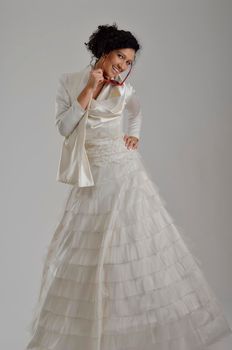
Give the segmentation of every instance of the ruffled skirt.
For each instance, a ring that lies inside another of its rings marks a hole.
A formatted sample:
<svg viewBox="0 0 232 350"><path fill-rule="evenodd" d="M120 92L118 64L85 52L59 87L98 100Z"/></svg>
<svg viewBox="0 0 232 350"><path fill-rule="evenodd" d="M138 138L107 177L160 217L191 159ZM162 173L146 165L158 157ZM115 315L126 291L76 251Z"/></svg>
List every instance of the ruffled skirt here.
<svg viewBox="0 0 232 350"><path fill-rule="evenodd" d="M186 350L206 349L211 344L232 333L231 329L223 313L222 307L205 278L199 261L190 250L191 240L181 231L165 208L165 202L137 150L127 150L122 135L118 138L101 140L85 144L95 183L94 187L83 187L71 186L62 215L46 252L39 295L30 326L30 341L25 349L42 350Z"/></svg>

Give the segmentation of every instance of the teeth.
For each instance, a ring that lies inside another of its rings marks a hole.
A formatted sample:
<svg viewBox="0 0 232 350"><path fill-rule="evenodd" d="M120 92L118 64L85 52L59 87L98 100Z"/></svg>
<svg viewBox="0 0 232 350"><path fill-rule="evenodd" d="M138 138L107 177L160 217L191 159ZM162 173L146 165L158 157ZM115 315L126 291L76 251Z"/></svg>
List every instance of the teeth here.
<svg viewBox="0 0 232 350"><path fill-rule="evenodd" d="M113 66L113 69L118 72L120 71L116 69L117 68Z"/></svg>

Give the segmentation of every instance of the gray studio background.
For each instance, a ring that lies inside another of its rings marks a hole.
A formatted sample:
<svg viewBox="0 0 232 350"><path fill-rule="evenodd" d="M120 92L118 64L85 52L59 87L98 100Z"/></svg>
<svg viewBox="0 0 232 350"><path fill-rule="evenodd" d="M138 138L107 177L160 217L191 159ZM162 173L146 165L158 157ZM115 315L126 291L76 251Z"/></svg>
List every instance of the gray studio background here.
<svg viewBox="0 0 232 350"><path fill-rule="evenodd" d="M228 318L232 322L232 281L231 277L232 251L231 229L232 225L231 151L232 141L232 48L231 44L232 28L232 1L221 0L163 1L100 1L91 3L84 1L19 1L5 0L0 2L1 24L1 188L1 331L0 345L2 349L18 350L24 348L28 339L27 329L39 289L43 261L46 250L61 216L70 186L59 183L55 179L62 142L62 137L55 127L54 102L58 76L62 73L80 70L90 62L90 55L84 44L99 24L111 24L116 21L120 29L130 30L136 35L142 46L133 74L129 78L139 96L144 114L139 150L147 167L167 204L167 209L192 242L191 250L201 261L206 277L220 300ZM223 350L231 348L231 339L229 338L211 348Z"/></svg>

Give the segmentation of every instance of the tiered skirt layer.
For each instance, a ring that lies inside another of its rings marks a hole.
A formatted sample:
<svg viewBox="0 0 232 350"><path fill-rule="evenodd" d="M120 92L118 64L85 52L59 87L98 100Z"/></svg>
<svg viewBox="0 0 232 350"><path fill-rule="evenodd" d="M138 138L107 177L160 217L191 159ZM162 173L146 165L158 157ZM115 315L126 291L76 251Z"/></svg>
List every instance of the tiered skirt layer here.
<svg viewBox="0 0 232 350"><path fill-rule="evenodd" d="M31 337L27 349L40 350L161 350L188 350L205 349L232 331L223 313L223 309L205 278L199 261L192 253L188 241L166 209L164 200L160 195L159 190L144 165L138 150L127 150L121 138L108 144L88 145L87 149L96 186L80 188L73 186L66 201L63 215L49 244L43 271L40 293L31 324Z"/></svg>

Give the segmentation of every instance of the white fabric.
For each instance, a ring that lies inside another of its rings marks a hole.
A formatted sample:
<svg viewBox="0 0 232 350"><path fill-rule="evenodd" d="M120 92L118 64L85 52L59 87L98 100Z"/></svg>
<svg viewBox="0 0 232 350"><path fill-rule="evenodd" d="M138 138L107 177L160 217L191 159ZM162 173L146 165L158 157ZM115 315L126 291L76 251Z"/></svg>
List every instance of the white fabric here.
<svg viewBox="0 0 232 350"><path fill-rule="evenodd" d="M56 95L55 114L55 122L61 135L67 137L73 130L84 113L85 111L77 100L77 97L84 87L86 86L91 68L88 64L84 69L79 72L61 74L58 81L58 86ZM128 126L127 133L131 136L140 137L142 117L142 112L139 100L134 87L128 82L124 82L125 86L120 87L121 93L122 94L126 93L124 106L128 116ZM104 86L97 98L93 100L92 104L95 105L95 101L103 101L111 96L114 96L114 91L119 88L109 84ZM87 127L88 128L94 127L94 120L88 120ZM118 77L121 82L122 79L120 74Z"/></svg>
<svg viewBox="0 0 232 350"><path fill-rule="evenodd" d="M83 114L83 108L78 108L79 103L76 103L76 98L85 86L89 77L91 66L89 65L82 71L78 73L72 73L67 75L63 74L60 80L56 97L56 122L61 134L66 136L63 141L56 179L58 181L73 185L78 184L79 187L94 186L94 180L91 172L91 168L85 148L85 143L88 139L109 137L110 135L117 136L122 132L121 127L121 121L125 105L129 111L128 120L129 120L128 127L129 133L139 137L142 115L140 105L135 96L135 91L130 84L126 85L125 83L121 86L113 86L109 84L102 89L97 99L92 99L92 94L86 110ZM122 81L120 74L119 81Z"/></svg>
<svg viewBox="0 0 232 350"><path fill-rule="evenodd" d="M87 154L85 149L86 133L86 124L89 114L89 109L92 97L92 93L89 102L87 108L77 125L72 132L68 136L64 138L60 157L58 169L56 177L57 181L63 182L67 184L77 185L80 187L93 186L94 182Z"/></svg>
<svg viewBox="0 0 232 350"><path fill-rule="evenodd" d="M30 326L30 338L26 349L39 350L191 350L205 350L222 338L232 334L232 330L224 314L222 306L205 278L200 260L190 252L192 243L165 208L165 202L147 169L138 150L128 150L123 139L123 133L114 134L118 127L113 128L112 135L104 122L100 123L99 127L90 128L85 146L96 186L86 187L72 186L63 207L61 217L46 252L39 295Z"/></svg>

